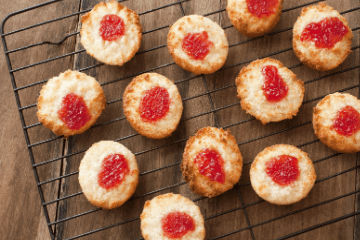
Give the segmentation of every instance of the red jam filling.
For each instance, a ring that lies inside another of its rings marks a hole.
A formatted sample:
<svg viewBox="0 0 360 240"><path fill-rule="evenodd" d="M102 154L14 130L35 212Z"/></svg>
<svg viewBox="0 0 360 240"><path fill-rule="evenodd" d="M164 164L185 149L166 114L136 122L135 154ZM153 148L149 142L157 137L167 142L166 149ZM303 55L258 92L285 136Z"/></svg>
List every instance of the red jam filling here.
<svg viewBox="0 0 360 240"><path fill-rule="evenodd" d="M333 121L333 125L332 128L339 134L345 136L350 136L352 135L360 129L360 116L359 112L352 107L350 106L346 106L340 110Z"/></svg>
<svg viewBox="0 0 360 240"><path fill-rule="evenodd" d="M82 127L91 119L91 115L89 110L85 102L82 97L77 95L73 93L69 93L63 98L62 102L62 106L60 110L58 112L59 117L65 124L69 129L74 130L78 130Z"/></svg>
<svg viewBox="0 0 360 240"><path fill-rule="evenodd" d="M298 159L294 157L286 155L281 155L271 159L267 162L266 163L266 171L267 175L271 177L273 181L280 185L286 186L296 181L300 174L300 170L298 164Z"/></svg>
<svg viewBox="0 0 360 240"><path fill-rule="evenodd" d="M127 161L125 157L121 154L113 154L104 158L101 169L100 173L98 175L98 182L100 186L106 189L110 189L117 186L124 180L125 176L129 173L129 169Z"/></svg>
<svg viewBox="0 0 360 240"><path fill-rule="evenodd" d="M196 60L202 60L207 56L211 49L213 45L212 41L208 40L208 32L204 31L200 33L188 33L184 38L182 42L182 49L191 57Z"/></svg>
<svg viewBox="0 0 360 240"><path fill-rule="evenodd" d="M100 23L100 35L103 39L104 40L108 41L112 41L117 39L124 35L125 31L125 24L123 20L123 19L116 15L112 14L108 14L103 17Z"/></svg>
<svg viewBox="0 0 360 240"><path fill-rule="evenodd" d="M301 41L314 41L316 48L324 48L331 49L337 42L341 41L344 36L350 31L338 18L334 17L328 17L316 23L315 22L308 24L303 31L301 35Z"/></svg>
<svg viewBox="0 0 360 240"><path fill-rule="evenodd" d="M272 65L267 65L262 68L262 73L265 78L265 80L262 89L267 101L272 102L278 102L285 98L288 92L288 87L287 85L279 74L278 71L277 67L276 67Z"/></svg>
<svg viewBox="0 0 360 240"><path fill-rule="evenodd" d="M171 100L168 92L165 88L157 86L143 92L139 107L139 112L141 117L143 121L148 122L154 122L162 118L166 115L169 110Z"/></svg>
<svg viewBox="0 0 360 240"><path fill-rule="evenodd" d="M277 0L246 0L248 11L259 18L269 17L270 15L275 13L279 4L279 1Z"/></svg>
<svg viewBox="0 0 360 240"><path fill-rule="evenodd" d="M200 151L197 155L194 161L194 163L198 166L199 172L203 175L207 177L212 181L216 181L220 183L224 183L225 181L224 161L221 156L216 150L205 148Z"/></svg>
<svg viewBox="0 0 360 240"><path fill-rule="evenodd" d="M161 224L164 235L169 238L179 238L183 237L187 233L195 230L195 222L192 217L185 213L181 212L171 212L164 216L161 220Z"/></svg>

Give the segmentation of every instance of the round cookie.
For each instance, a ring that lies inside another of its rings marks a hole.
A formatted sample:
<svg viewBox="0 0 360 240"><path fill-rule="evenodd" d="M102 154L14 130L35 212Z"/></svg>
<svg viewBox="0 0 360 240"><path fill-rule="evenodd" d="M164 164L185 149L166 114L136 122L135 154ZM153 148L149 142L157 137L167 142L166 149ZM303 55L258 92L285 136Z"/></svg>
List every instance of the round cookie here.
<svg viewBox="0 0 360 240"><path fill-rule="evenodd" d="M228 43L225 32L219 25L208 18L197 15L191 15L180 18L172 25L168 34L167 41L167 45L170 53L176 63L182 68L195 74L210 74L218 70L224 65L228 54Z"/></svg>
<svg viewBox="0 0 360 240"><path fill-rule="evenodd" d="M226 9L228 16L232 23L235 28L241 33L249 37L257 37L271 31L276 25L280 19L282 11L282 4L283 0L228 0L228 4Z"/></svg>
<svg viewBox="0 0 360 240"><path fill-rule="evenodd" d="M149 138L155 139L159 139L170 136L179 124L183 109L182 100L176 85L171 81L162 75L155 73L145 73L134 78L126 88L123 97L123 103L124 113L131 126L140 134Z"/></svg>
<svg viewBox="0 0 360 240"><path fill-rule="evenodd" d="M162 240L173 239L175 238L181 240L203 240L205 236L204 219L200 211L200 208L192 201L178 194L169 193L167 194L161 195L154 198L150 201L146 201L142 214L140 215L141 221L141 233L145 240Z"/></svg>
<svg viewBox="0 0 360 240"><path fill-rule="evenodd" d="M313 5L303 9L294 26L293 31L293 47L297 56L303 64L313 69L324 71L333 69L340 65L346 58L350 54L353 34L347 23L346 19L331 7L322 2L316 5ZM337 32L334 36L328 35L336 30Z"/></svg>
<svg viewBox="0 0 360 240"><path fill-rule="evenodd" d="M207 197L214 197L223 193L233 188L233 187L239 180L242 172L243 160L235 138L229 131L212 127L206 127L197 131L196 135L192 137L188 140L185 148L181 165L182 174L192 191L200 195Z"/></svg>
<svg viewBox="0 0 360 240"><path fill-rule="evenodd" d="M268 58L257 60L252 62L241 70L236 80L238 96L241 100L242 109L253 116L264 124L271 122L277 122L286 119L290 119L297 114L304 98L304 84L301 80L297 79L296 75L290 70L282 65L282 63L276 60Z"/></svg>
<svg viewBox="0 0 360 240"><path fill-rule="evenodd" d="M139 173L137 162L133 153L121 144L113 141L100 141L100 142L93 144L86 152L80 164L79 171L79 182L85 196L91 204L104 209L112 209L123 205L132 195L135 191L138 183Z"/></svg>
<svg viewBox="0 0 360 240"><path fill-rule="evenodd" d="M315 135L327 146L336 151L344 153L352 153L360 151L360 128L360 101L355 96L345 93L343 94L339 93L335 93L327 96L320 101L314 109L313 114L313 126L315 131Z"/></svg>
<svg viewBox="0 0 360 240"><path fill-rule="evenodd" d="M271 203L279 205L287 205L295 203L306 197L314 185L316 178L315 170L312 162L309 158L307 154L296 147L291 145L279 144L266 148L257 155L251 166L250 175L251 184L256 193L265 200Z"/></svg>
<svg viewBox="0 0 360 240"><path fill-rule="evenodd" d="M39 121L46 127L51 130L56 134L60 136L62 135L66 138L73 135L82 133L91 127L96 121L106 106L106 99L103 91L99 83L93 78L83 73L75 71L68 70L58 76L51 79L43 86L38 99L37 105L38 109L37 114Z"/></svg>
<svg viewBox="0 0 360 240"><path fill-rule="evenodd" d="M95 58L99 61L109 65L122 65L130 60L138 50L141 44L142 34L142 27L137 13L122 5L116 1L112 1L107 3L102 2L98 4L88 13L82 16L81 42L88 54Z"/></svg>

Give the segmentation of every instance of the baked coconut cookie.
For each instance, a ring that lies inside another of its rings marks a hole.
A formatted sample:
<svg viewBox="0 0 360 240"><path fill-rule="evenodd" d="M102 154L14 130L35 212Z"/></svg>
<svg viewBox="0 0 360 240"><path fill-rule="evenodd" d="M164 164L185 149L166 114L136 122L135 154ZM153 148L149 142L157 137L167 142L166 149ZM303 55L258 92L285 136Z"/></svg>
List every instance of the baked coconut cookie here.
<svg viewBox="0 0 360 240"><path fill-rule="evenodd" d="M219 25L208 18L197 15L191 15L180 18L172 25L168 34L167 41L167 45L170 53L176 63L182 68L195 74L210 74L221 68L225 63L228 53L228 43L225 32Z"/></svg>
<svg viewBox="0 0 360 240"><path fill-rule="evenodd" d="M242 109L253 116L264 124L271 122L277 122L286 119L290 119L297 114L304 98L304 83L296 77L296 76L289 68L284 67L282 63L276 60L268 58L264 59L258 60L252 62L241 70L236 80L238 96L241 100Z"/></svg>
<svg viewBox="0 0 360 240"><path fill-rule="evenodd" d="M62 135L66 138L73 135L82 133L91 127L96 122L106 105L106 99L103 91L99 83L93 78L83 73L75 71L67 70L66 72L62 73L58 76L51 79L43 86L38 99L37 105L38 109L37 114L39 121L46 127L51 130L56 134L60 136Z"/></svg>
<svg viewBox="0 0 360 240"><path fill-rule="evenodd" d="M190 240L203 240L205 236L204 219L200 211L200 208L192 201L178 194L169 193L167 194L161 195L154 198L150 201L146 201L143 211L140 217L141 219L141 233L145 240L165 240L169 239Z"/></svg>
<svg viewBox="0 0 360 240"><path fill-rule="evenodd" d="M132 195L135 191L138 183L139 173L137 162L133 153L121 144L113 141L101 141L94 144L86 151L85 155L80 164L79 171L79 182L85 196L91 204L104 209L112 209L123 205Z"/></svg>
<svg viewBox="0 0 360 240"><path fill-rule="evenodd" d="M142 27L137 13L122 5L116 1L112 1L107 3L102 2L98 4L88 13L82 16L81 42L87 53L99 61L109 65L122 65L130 60L140 48L142 36Z"/></svg>
<svg viewBox="0 0 360 240"><path fill-rule="evenodd" d="M268 147L258 154L251 166L250 175L251 184L256 193L265 200L271 203L279 205L287 205L295 203L306 197L314 185L316 178L315 170L312 162L306 153L296 147L291 145L279 144Z"/></svg>
<svg viewBox="0 0 360 240"><path fill-rule="evenodd" d="M228 4L226 9L228 16L231 21L233 25L238 31L246 36L251 37L256 37L261 36L271 31L276 25L280 19L282 11L282 4L283 0L228 0Z"/></svg>
<svg viewBox="0 0 360 240"><path fill-rule="evenodd" d="M134 129L140 134L149 138L156 139L164 138L170 136L179 124L183 109L182 100L176 85L171 81L162 75L155 73L145 73L133 79L127 87L126 87L123 98L123 107L126 118Z"/></svg>
<svg viewBox="0 0 360 240"><path fill-rule="evenodd" d="M313 5L303 9L294 26L293 31L293 47L297 56L303 64L313 69L324 71L333 69L339 66L346 58L350 54L353 35L345 18L339 14L336 10L322 2L316 5Z"/></svg>
<svg viewBox="0 0 360 240"><path fill-rule="evenodd" d="M314 109L313 114L313 126L315 131L315 135L327 146L336 151L344 153L352 153L360 151L360 101L355 96L345 93L343 94L339 93L335 93L327 96L320 101Z"/></svg>
<svg viewBox="0 0 360 240"><path fill-rule="evenodd" d="M196 135L192 137L187 141L181 165L182 174L192 191L202 196L209 197L215 197L233 188L233 187L239 180L242 172L243 160L235 138L229 131L212 127L206 127L197 131Z"/></svg>

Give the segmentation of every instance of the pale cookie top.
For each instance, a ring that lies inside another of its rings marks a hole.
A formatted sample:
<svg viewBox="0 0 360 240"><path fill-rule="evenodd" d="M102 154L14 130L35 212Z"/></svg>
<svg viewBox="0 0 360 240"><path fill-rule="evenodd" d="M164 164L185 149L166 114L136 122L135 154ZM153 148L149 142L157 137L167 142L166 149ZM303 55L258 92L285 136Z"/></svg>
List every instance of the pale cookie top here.
<svg viewBox="0 0 360 240"><path fill-rule="evenodd" d="M66 137L84 132L94 124L104 109L105 109L106 101L104 93L99 83L94 78L82 73L75 71L68 70L58 76L51 79L43 86L37 103L38 109L37 115L41 123L58 135L63 135ZM82 97L89 111L91 118L84 126L77 130L68 128L64 122L60 118L58 113L61 108L64 97L69 93L73 93L80 97Z"/></svg>
<svg viewBox="0 0 360 240"><path fill-rule="evenodd" d="M306 197L314 185L316 178L315 170L312 162L309 158L307 154L296 147L291 145L279 144L268 147L258 154L251 166L250 175L251 184L258 195L265 200L271 203L279 205L288 205L297 202ZM298 166L300 174L296 180L288 185L281 185L273 181L273 180L266 172L266 163L273 158L281 155L287 155L298 159Z"/></svg>
<svg viewBox="0 0 360 240"><path fill-rule="evenodd" d="M288 68L284 67L282 63L276 60L268 58L257 60L252 62L241 70L236 80L238 96L241 100L242 109L246 110L246 112L252 115L264 124L271 122L277 122L286 119L290 119L297 114L304 98L304 84L301 80L297 79L296 75L290 70ZM262 68L269 65L273 65L278 69L278 73L286 84L288 88L287 94L284 98L277 102L269 102L264 94L263 88L265 77L262 72Z"/></svg>
<svg viewBox="0 0 360 240"><path fill-rule="evenodd" d="M345 153L352 153L360 151L360 131L357 131L349 136L345 136L340 134L333 128L334 120L340 110L347 106L350 106L354 109L360 114L360 101L354 96L350 94L344 93L335 93L329 95L324 98L318 103L314 109L313 116L313 125L316 135L322 142L333 150Z"/></svg>
<svg viewBox="0 0 360 240"><path fill-rule="evenodd" d="M317 70L324 71L334 69L342 63L351 52L351 40L353 36L352 31L349 27L346 19L331 7L322 2L316 5L313 5L303 9L300 16L295 23L293 30L293 46L296 54L300 61L309 67ZM301 41L301 36L305 28L311 23L317 23L329 17L334 17L340 20L345 26L349 30L347 34L331 48L320 48L316 47L314 41Z"/></svg>
<svg viewBox="0 0 360 240"><path fill-rule="evenodd" d="M142 27L137 13L122 5L116 1L112 1L108 3L102 2L98 4L88 13L82 17L81 42L89 55L106 64L113 65L122 65L133 57L138 50L141 44L142 34ZM104 17L109 14L118 16L123 20L125 27L125 31L123 35L114 40L104 40L100 34L101 22Z"/></svg>
<svg viewBox="0 0 360 240"><path fill-rule="evenodd" d="M200 211L200 209L195 203L188 199L178 194L169 193L167 194L161 195L154 198L150 201L146 201L142 214L140 215L141 221L141 233L145 240L164 240L173 239L165 236L162 229L161 221L163 217L170 213L175 212L180 212L188 214L193 219L195 223L195 227L194 231L190 231L182 237L176 239L187 240L203 240L205 237L204 219Z"/></svg>
<svg viewBox="0 0 360 240"><path fill-rule="evenodd" d="M127 119L135 130L142 135L154 139L160 139L171 135L171 134L177 127L180 121L183 109L182 100L178 89L174 83L162 75L155 73L145 73L133 79L130 84L126 88L124 93L123 102L124 112ZM155 87L165 88L169 95L170 103L169 109L163 117L155 121L144 121L141 116L139 110L140 105L145 92Z"/></svg>
<svg viewBox="0 0 360 240"><path fill-rule="evenodd" d="M270 14L269 16L265 16L259 17L251 13L248 8L247 1L245 0L228 0L228 2L226 10L229 18L236 29L243 34L249 37L257 37L265 34L266 33L271 31L276 25L280 19L282 11L282 4L283 0L279 0L278 4L274 13Z"/></svg>
<svg viewBox="0 0 360 240"><path fill-rule="evenodd" d="M118 207L124 204L132 195L135 191L138 183L139 172L137 162L133 153L123 145L119 143L111 141L100 141L100 142L93 144L86 152L80 164L79 171L79 182L85 196L93 205L106 209L110 209ZM101 171L103 166L103 162L106 157L114 154L120 154L124 156L128 165L129 171L120 184L111 188L107 189L99 185L99 174Z"/></svg>
<svg viewBox="0 0 360 240"><path fill-rule="evenodd" d="M185 16L176 21L171 27L167 38L168 48L170 53L178 65L186 70L196 74L209 74L215 72L223 66L226 60L228 53L228 43L225 32L219 25L208 18L197 15L188 15L190 16ZM209 52L203 60L195 59L187 54L183 49L183 39L190 33L202 33L205 31L208 36L207 40L213 42Z"/></svg>
<svg viewBox="0 0 360 240"><path fill-rule="evenodd" d="M185 179L188 183L192 191L200 195L208 197L213 197L223 193L233 188L233 187L239 180L242 172L243 160L235 138L229 131L227 131L213 127L206 127L197 131L196 135L191 137L187 142L183 156L181 167L182 172ZM223 161L223 171L225 175L224 183L215 180L211 180L209 177L204 175L199 172L199 164L194 162L199 153L204 149L215 150L221 157Z"/></svg>

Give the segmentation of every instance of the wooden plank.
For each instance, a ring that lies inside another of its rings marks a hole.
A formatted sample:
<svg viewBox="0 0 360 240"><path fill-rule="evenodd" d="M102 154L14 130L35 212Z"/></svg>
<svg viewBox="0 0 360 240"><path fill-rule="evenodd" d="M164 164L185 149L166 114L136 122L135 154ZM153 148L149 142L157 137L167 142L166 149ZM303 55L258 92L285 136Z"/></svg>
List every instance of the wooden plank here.
<svg viewBox="0 0 360 240"><path fill-rule="evenodd" d="M18 119L17 110L13 101L7 101L7 105L2 105L3 114L0 120L5 123L1 130L1 142L3 159L16 159L16 161L0 161L0 189L9 194L0 196L0 221L5 228L5 239L19 238L48 239L47 227L41 213L38 195L30 168L23 167L18 163L28 158L20 127L12 131L14 123L6 118ZM252 160L264 147L278 143L302 144L316 139L311 124L303 124L311 120L312 109L318 101L313 101L302 105L298 116L291 120L262 126L257 120L230 127L238 141L246 164L239 184L249 183L248 171ZM284 207L263 203L246 208L251 224L258 224L297 210L331 199L359 188L359 175L353 170L317 184L307 198L296 204ZM312 209L253 228L255 239L273 239L349 213L360 207L353 195ZM126 203L123 207L109 211L99 211L56 225L57 239L67 238L129 219L138 217L146 200L169 191L179 193L192 199L198 198L189 189L187 185L183 184ZM165 47L136 57L122 67L102 66L85 72L96 78L99 82L104 83L167 63L173 62ZM291 46L292 31L288 31L270 36L230 48L226 66L236 63L253 59ZM206 114L197 118L181 122L178 130L167 140L151 140L138 136L119 141L134 152L145 151L193 135L196 129L206 126L215 126L214 114ZM70 138L66 144L65 155L86 149L99 140L113 140L136 133L124 119L105 126L92 129L81 135ZM16 73L20 86L55 75L68 68L78 69L98 63L84 52L74 58L69 57ZM183 98L190 97L206 92L207 87L212 90L232 84L242 65L207 76L205 85L201 76L177 85ZM25 43L29 44L48 38L57 40L65 34L76 30L78 22L75 17L58 23L41 27L39 31L25 31L21 37L8 38L12 48L20 47ZM306 85L305 101L360 83L359 69L354 70L326 78ZM141 154L137 158L141 172L180 162L185 141L177 144ZM326 237L332 239L359 239L359 217L339 222L296 237L296 239L322 239ZM183 182L178 164L141 177L135 196ZM74 51L75 38L71 38L61 45L37 48L13 55L14 68ZM206 221L207 239L247 227L243 209ZM70 13L78 10L78 1L68 0L39 13L27 14L19 21L9 22L9 28L23 27L31 23ZM64 219L94 209L86 200L82 194L48 206L52 218ZM241 206L237 191L232 190L218 197L197 202L205 217ZM356 167L356 154L331 158L315 164L318 180ZM140 16L145 31L173 23L182 16L179 4ZM77 171L83 153L67 158L61 166L61 161L39 167L41 182L63 174L70 174ZM140 237L139 219L129 223L90 235L85 239L136 239ZM76 174L62 180L44 186L47 201L81 192ZM227 0L192 0L182 4L186 14L203 14L225 8ZM34 147L36 161L40 162L60 156L63 145L61 140ZM184 119L211 110L208 95L184 102ZM221 127L250 118L236 105L216 112ZM210 94L216 109L237 102L235 86ZM141 51L166 43L167 28L144 35ZM175 2L175 0L129 1L123 3L136 11L141 12ZM120 99L125 88L131 79L127 78L104 86L108 101ZM330 156L335 153L320 143L316 143L302 147L314 161ZM123 117L122 102L118 101L109 105L99 120L100 123ZM176 81L193 76L174 65L156 71ZM284 13L275 30L291 27L300 13L300 8ZM29 130L31 144L55 136L40 125ZM36 102L41 85L20 92L22 105L28 105ZM305 81L330 74L317 72L302 66L292 70ZM331 1L327 2L340 12L360 5L356 0ZM289 66L299 63L292 50L272 56ZM240 188L245 205L259 200L250 185ZM349 68L359 64L359 49L356 49L340 67L332 72ZM230 45L248 39L230 27L226 31ZM230 25L226 12L209 16L224 27ZM360 25L359 11L345 14L352 28ZM27 124L37 123L35 107L24 111ZM250 230L244 230L222 239L251 239ZM307 3L312 0L284 1L284 9ZM13 99L8 81L0 90L5 99ZM82 1L81 9L89 9L99 1ZM359 30L354 35L353 47L360 45ZM359 87L346 92L358 96ZM75 49L79 51L82 47L77 38ZM5 62L1 62L1 69L6 73ZM275 135L274 131L293 128ZM5 7L14 7L5 1ZM255 138L261 138L256 141L250 141ZM23 199L28 199L24 205Z"/></svg>
<svg viewBox="0 0 360 240"><path fill-rule="evenodd" d="M39 195L30 163L27 149L21 127L18 111L16 106L4 55L2 47L0 53L1 57L0 68L3 75L3 82L0 89L2 98L1 111L1 136L0 187L2 191L0 210L0 223L2 227L1 239L49 239L50 236L44 214L41 207ZM74 30L77 19L71 18L66 21L60 21L47 26L40 27L6 37L9 50L46 40L57 41L63 34ZM68 0L10 18L6 24L5 31L7 32L71 13L78 10L79 2ZM19 67L68 52L73 51L75 46L75 38L66 40L61 46L45 45L10 54L10 58L14 68ZM58 74L71 65L72 59L65 59L59 62L43 65L25 70L15 74L16 83L20 86L42 80ZM35 163L61 156L63 149L63 140L59 140L33 148ZM38 0L30 1L16 1L17 5L8 1L1 1L0 19L2 19L11 12L43 2ZM60 162L44 166L38 169L40 181L47 180L59 176L61 163ZM19 93L22 106L36 102L40 86L20 91ZM38 128L29 130L31 144L39 140L55 137L52 133L40 125ZM57 198L59 183L53 182L42 187L44 194L45 202ZM26 124L36 123L36 107L28 111L23 111ZM52 222L56 219L56 206L47 207ZM46 27L51 27L50 32Z"/></svg>
<svg viewBox="0 0 360 240"><path fill-rule="evenodd" d="M354 217L354 223L353 221L354 226L354 230L353 239L355 240L359 240L360 238L360 216L358 215ZM354 208L355 211L359 211L360 209L360 195L358 192L355 196L355 204ZM360 188L360 169L358 168L357 167L356 176L356 190L359 190ZM360 166L360 154L358 153L357 152L356 159L357 166ZM358 25L360 24L360 20L359 18L352 19L352 21ZM356 44L359 45L360 43L359 32L357 32L357 40ZM360 85L360 74L357 74L358 81ZM359 57L355 60L359 63L360 61ZM358 92L359 95L358 95L360 98L360 88ZM356 75L354 76L355 78L356 76Z"/></svg>
<svg viewBox="0 0 360 240"><path fill-rule="evenodd" d="M353 239L355 240L359 240L360 238L360 218L358 214L354 219L354 230ZM360 194L358 193L356 194L355 195L355 210L358 211L360 210ZM356 190L358 191L360 188L360 170L358 167L356 174ZM359 166L360 164L360 155L358 152L357 154L357 166ZM360 81L360 76L359 78L359 83Z"/></svg>

